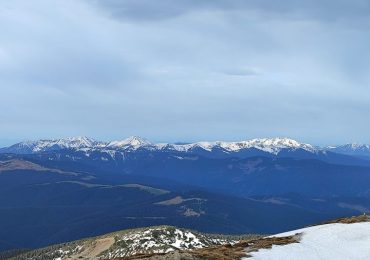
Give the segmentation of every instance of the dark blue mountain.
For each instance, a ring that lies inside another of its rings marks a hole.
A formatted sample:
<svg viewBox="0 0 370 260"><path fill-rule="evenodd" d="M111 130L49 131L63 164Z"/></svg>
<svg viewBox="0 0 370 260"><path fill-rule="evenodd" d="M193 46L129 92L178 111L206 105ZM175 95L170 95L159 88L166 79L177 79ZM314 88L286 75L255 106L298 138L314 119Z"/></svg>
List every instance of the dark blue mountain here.
<svg viewBox="0 0 370 260"><path fill-rule="evenodd" d="M0 250L16 248L32 248L106 233L117 230L136 227L166 224L195 229L206 232L234 234L249 233L275 233L343 215L358 214L358 208L345 206L352 203L347 198L315 201L299 195L289 194L273 197L268 196L245 198L203 190L195 187L177 184L166 179L144 177L139 175L119 176L113 179L96 173L76 172L38 166L31 162L20 160L12 160L2 164L0 176ZM358 198L357 207L370 207L369 200ZM173 186L174 190L167 189ZM155 184L158 186L147 186Z"/></svg>
<svg viewBox="0 0 370 260"><path fill-rule="evenodd" d="M0 155L0 250L16 248L37 247L101 234L121 229L163 224L167 224L210 232L235 234L248 233L275 233L342 216L357 215L364 212L370 212L370 161L355 156L336 153L320 149L288 139L262 139L230 143L221 142L174 145L168 144L154 144L139 138L107 143L84 138L71 138L23 143L3 149Z"/></svg>

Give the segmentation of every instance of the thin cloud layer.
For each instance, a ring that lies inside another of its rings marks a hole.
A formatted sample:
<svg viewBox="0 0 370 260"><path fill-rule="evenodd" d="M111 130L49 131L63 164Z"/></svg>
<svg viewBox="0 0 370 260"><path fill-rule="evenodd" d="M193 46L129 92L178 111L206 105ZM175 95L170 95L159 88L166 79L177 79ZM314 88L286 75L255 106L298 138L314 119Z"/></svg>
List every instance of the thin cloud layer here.
<svg viewBox="0 0 370 260"><path fill-rule="evenodd" d="M369 23L370 5L367 1L229 1L109 0L104 1L70 0L58 1L36 0L32 1L12 0L0 4L0 97L1 143L7 144L16 140L77 135L86 135L101 139L117 139L132 135L142 135L154 141L182 141L226 139L231 140L270 136L287 136L315 143L332 143L353 141L370 142L367 130L370 126L366 119L370 106L369 72L370 62L368 49L370 45Z"/></svg>
<svg viewBox="0 0 370 260"><path fill-rule="evenodd" d="M152 1L148 0L94 0L88 2L95 4L109 12L113 17L124 19L130 19L138 21L151 21L169 19L197 11L219 11L226 12L230 11L255 12L262 14L266 17L272 17L286 19L311 19L325 21L348 21L352 20L359 21L369 19L370 3L365 0L355 0L351 1L345 0L288 0L284 1L264 0L197 0L177 0L179 1L163 0Z"/></svg>

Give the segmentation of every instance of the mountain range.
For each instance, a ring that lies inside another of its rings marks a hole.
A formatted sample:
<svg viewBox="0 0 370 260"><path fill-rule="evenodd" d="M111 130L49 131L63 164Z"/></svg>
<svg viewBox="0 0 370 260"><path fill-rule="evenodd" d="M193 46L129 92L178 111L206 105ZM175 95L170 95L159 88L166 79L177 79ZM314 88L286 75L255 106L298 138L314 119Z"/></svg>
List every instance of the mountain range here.
<svg viewBox="0 0 370 260"><path fill-rule="evenodd" d="M30 141L22 142L0 149L0 152L5 153L25 154L47 152L65 149L70 149L83 151L100 150L108 150L131 151L137 150L160 151L194 152L203 150L205 152L222 152L226 154L232 154L238 156L242 151L251 150L277 155L287 150L295 151L300 150L311 153L330 152L352 155L357 155L370 156L370 145L358 144L349 144L334 146L321 147L299 142L295 140L287 138L272 138L254 139L245 141L233 142L218 141L210 142L180 143L182 144L160 143L153 143L144 138L136 136L132 136L124 140L107 142L97 141L87 137L72 137L57 139Z"/></svg>
<svg viewBox="0 0 370 260"><path fill-rule="evenodd" d="M43 140L21 142L8 147L0 148L0 153L25 154L47 153L64 150L69 150L83 153L87 156L92 153L100 152L109 157L101 160L111 159L115 160L116 155L122 156L126 153L131 152L154 152L169 153L196 154L208 157L217 158L233 157L240 158L255 156L269 156L298 157L315 158L324 157L331 158L333 153L338 154L353 156L363 159L370 159L370 145L360 144L349 144L334 146L321 147L299 142L295 140L287 138L266 138L235 142L226 142L222 141L208 142L182 143L173 144L169 143L153 143L144 138L132 136L124 140L107 142L97 141L87 137L71 137L59 139ZM345 162L349 158L339 158L338 161Z"/></svg>
<svg viewBox="0 0 370 260"><path fill-rule="evenodd" d="M204 232L232 234L255 233L277 233L336 217L370 213L370 161L366 153L366 146L352 145L322 148L285 138L259 139L237 142L202 142L186 144L154 144L143 138L133 137L120 141L102 142L83 137L75 137L62 139L22 142L0 150L0 251L17 248L34 248L130 228L165 224L194 229Z"/></svg>

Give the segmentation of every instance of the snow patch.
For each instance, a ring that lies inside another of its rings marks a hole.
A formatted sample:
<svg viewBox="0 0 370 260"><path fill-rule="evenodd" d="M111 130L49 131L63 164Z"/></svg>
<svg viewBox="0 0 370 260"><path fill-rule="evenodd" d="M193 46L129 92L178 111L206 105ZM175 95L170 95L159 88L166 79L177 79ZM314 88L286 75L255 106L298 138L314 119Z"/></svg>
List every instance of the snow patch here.
<svg viewBox="0 0 370 260"><path fill-rule="evenodd" d="M270 259L279 260L294 260L298 259L303 260L329 260L333 259L338 260L365 260L370 259L370 222L361 222L363 223L343 224L339 223L329 224L305 228L276 235L280 237L293 235L300 232L302 235L300 242L281 246L274 246L270 249L262 249L256 252L251 253L252 257L242 259L249 260L247 259L266 260Z"/></svg>

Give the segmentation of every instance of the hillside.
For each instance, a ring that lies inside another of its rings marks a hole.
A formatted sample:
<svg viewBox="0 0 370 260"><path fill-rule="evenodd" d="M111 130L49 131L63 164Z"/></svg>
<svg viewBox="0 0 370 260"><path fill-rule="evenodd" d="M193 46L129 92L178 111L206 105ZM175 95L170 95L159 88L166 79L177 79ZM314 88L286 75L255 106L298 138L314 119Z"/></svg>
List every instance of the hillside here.
<svg viewBox="0 0 370 260"><path fill-rule="evenodd" d="M198 249L212 247L227 244L235 244L241 239L255 237L254 235L236 236L228 236L202 233L170 226L157 226L153 227L125 230L107 234L106 235L80 240L52 246L28 252L10 258L16 260L30 259L34 260L49 259L111 259L126 258L141 255L163 254L175 251L180 251Z"/></svg>
<svg viewBox="0 0 370 260"><path fill-rule="evenodd" d="M178 156L159 153L127 153L121 163L96 159L101 157L92 154L87 159L70 150L66 151L26 155L4 154L0 155L0 251L27 248L36 248L103 234L117 230L140 227L162 225L170 225L198 230L202 232L230 234L260 233L269 234L278 233L334 218L370 212L370 198L368 186L370 179L370 168L361 166L344 166L311 159L256 157L242 159L236 158L209 158L197 155Z"/></svg>
<svg viewBox="0 0 370 260"><path fill-rule="evenodd" d="M48 247L17 255L11 259L16 260L31 259L35 260L44 259L104 259L125 260L132 259L169 260L182 259L186 260L217 259L231 260L242 259L257 259L261 260L276 259L286 260L305 259L319 259L324 260L339 259L369 259L370 255L370 216L362 215L357 217L339 219L292 231L266 237L253 235L245 236L228 236L204 234L198 232L167 226L162 226L120 231L100 236Z"/></svg>
<svg viewBox="0 0 370 260"><path fill-rule="evenodd" d="M0 152L0 251L28 248L36 248L99 235L123 229L162 225L169 225L197 230L208 233L238 234L253 233L273 234L295 229L328 219L370 212L370 195L368 185L370 181L370 162L354 157L324 151L316 147L285 138L260 139L238 142L204 142L189 144L154 144L142 138L134 137L125 140L106 143L80 137L20 143L2 152L16 152L12 154Z"/></svg>

